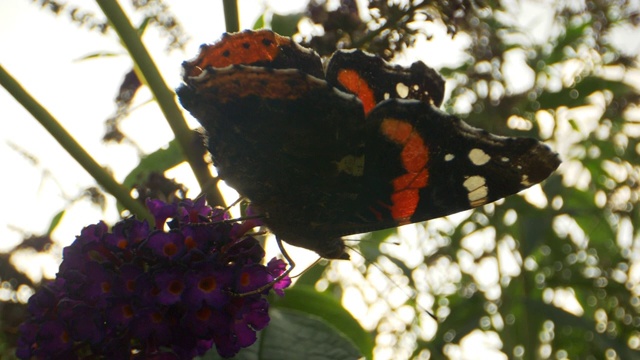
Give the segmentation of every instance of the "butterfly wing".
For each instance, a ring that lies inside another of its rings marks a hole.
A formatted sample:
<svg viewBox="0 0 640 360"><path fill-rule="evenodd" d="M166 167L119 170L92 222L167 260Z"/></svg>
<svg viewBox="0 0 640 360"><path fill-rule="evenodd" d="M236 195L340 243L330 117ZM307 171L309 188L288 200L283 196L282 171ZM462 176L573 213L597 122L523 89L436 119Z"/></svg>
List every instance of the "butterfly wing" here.
<svg viewBox="0 0 640 360"><path fill-rule="evenodd" d="M368 135L366 140L364 182L365 188L357 202L359 209L355 211L350 223L343 224L344 229L333 229L345 233L370 231L437 218L480 206L514 194L546 179L560 164L557 154L540 142L532 138L500 137L470 126L456 117L442 113L428 104L419 101L391 99L378 105L367 117Z"/></svg>
<svg viewBox="0 0 640 360"><path fill-rule="evenodd" d="M380 58L357 50L336 52L327 64L324 78L317 54L269 31L247 32L227 36L214 45L204 46L196 59L184 63L185 84L177 90L181 102L207 130L209 148L220 177L244 196L248 197L271 230L289 243L313 250L328 258L346 258L340 236L382 229L447 215L482 205L513 194L545 179L560 164L557 156L543 144L533 139L499 137L469 126L461 120L436 110L444 98L444 81L436 72L419 61L406 68L390 65Z"/></svg>
<svg viewBox="0 0 640 360"><path fill-rule="evenodd" d="M177 90L183 106L199 120L208 132L207 145L220 177L241 194L249 198L257 211L265 216L265 222L272 231L290 243L314 250L326 257L342 257L342 243L336 238L329 240L314 229L341 222L347 215L362 188L366 128L361 104L357 98L332 88L326 82L296 70L284 70L247 66L235 66L222 69L209 69Z"/></svg>
<svg viewBox="0 0 640 360"><path fill-rule="evenodd" d="M416 62L407 68L391 65L380 58L357 50L337 51L330 59L326 72L327 81L345 91L353 93L362 101L365 112L367 128L363 188L342 221L317 230L328 236L344 235L383 229L445 216L483 205L514 194L544 180L557 168L560 162L556 154L545 145L532 138L500 137L470 126L461 120L438 110L444 96L444 81L439 74L421 62Z"/></svg>
<svg viewBox="0 0 640 360"><path fill-rule="evenodd" d="M346 92L352 93L359 97L367 114L379 103L388 99L415 99L439 107L444 99L444 79L435 71L419 60L407 67L389 64L381 58L364 52L360 50L341 50L334 53L329 60L326 71L326 79L331 84Z"/></svg>

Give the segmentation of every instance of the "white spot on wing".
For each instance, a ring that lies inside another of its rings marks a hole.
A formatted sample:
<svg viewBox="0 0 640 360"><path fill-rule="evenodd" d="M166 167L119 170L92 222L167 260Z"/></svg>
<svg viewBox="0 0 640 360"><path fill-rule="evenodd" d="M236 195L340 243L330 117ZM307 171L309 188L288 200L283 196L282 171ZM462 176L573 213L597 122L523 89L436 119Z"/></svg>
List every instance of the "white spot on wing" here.
<svg viewBox="0 0 640 360"><path fill-rule="evenodd" d="M390 94L387 92L385 92L384 95L384 99L386 100L390 98Z"/></svg>
<svg viewBox="0 0 640 360"><path fill-rule="evenodd" d="M528 179L528 175L524 174L521 179L521 184L526 187L532 186L533 184Z"/></svg>
<svg viewBox="0 0 640 360"><path fill-rule="evenodd" d="M475 207L485 204L487 201L488 192L488 188L486 185L486 181L484 177L475 175L477 176L470 176L463 182L463 186L467 189L468 193L468 197L470 206Z"/></svg>
<svg viewBox="0 0 640 360"><path fill-rule="evenodd" d="M511 160L507 157L502 157L501 160L503 162L508 162Z"/></svg>
<svg viewBox="0 0 640 360"><path fill-rule="evenodd" d="M469 153L469 158L474 165L479 166L483 165L489 162L491 158L491 157L482 150L477 148L473 148Z"/></svg>
<svg viewBox="0 0 640 360"><path fill-rule="evenodd" d="M406 98L409 94L409 87L403 83L401 82L400 82L396 84L396 91L397 93L400 98Z"/></svg>
<svg viewBox="0 0 640 360"><path fill-rule="evenodd" d="M455 157L455 155L453 154L446 154L444 158L445 161L450 161L454 159Z"/></svg>

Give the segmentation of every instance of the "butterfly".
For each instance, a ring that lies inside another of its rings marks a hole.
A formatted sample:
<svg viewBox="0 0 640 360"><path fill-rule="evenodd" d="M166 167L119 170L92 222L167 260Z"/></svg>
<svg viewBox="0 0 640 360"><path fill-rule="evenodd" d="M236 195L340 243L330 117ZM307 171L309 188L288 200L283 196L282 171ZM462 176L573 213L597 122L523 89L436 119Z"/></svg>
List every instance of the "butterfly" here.
<svg viewBox="0 0 640 360"><path fill-rule="evenodd" d="M202 45L198 57L183 63L183 83L177 91L181 104L202 124L207 134L207 145L220 178L249 200L271 231L287 243L315 251L324 258L348 259L341 236L389 228L436 218L484 205L521 191L546 179L561 164L557 154L536 139L498 136L470 126L463 121L438 109L444 99L444 81L438 73L419 61L408 67L393 66L379 57L357 50L338 50L324 63L315 52L269 30L225 34L216 44Z"/></svg>

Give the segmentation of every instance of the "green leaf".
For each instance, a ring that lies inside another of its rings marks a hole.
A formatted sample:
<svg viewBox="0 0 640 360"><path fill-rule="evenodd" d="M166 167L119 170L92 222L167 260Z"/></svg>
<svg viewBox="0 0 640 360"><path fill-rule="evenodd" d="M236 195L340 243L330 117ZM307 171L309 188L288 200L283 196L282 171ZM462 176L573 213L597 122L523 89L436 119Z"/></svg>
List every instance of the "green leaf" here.
<svg viewBox="0 0 640 360"><path fill-rule="evenodd" d="M587 211L592 211L595 207L595 203L594 194L588 191L584 191L574 188L568 188L564 190L562 195L563 199L563 210L572 214L580 213L584 213Z"/></svg>
<svg viewBox="0 0 640 360"><path fill-rule="evenodd" d="M621 82L617 81L608 80L595 76L588 76L583 79L572 87L563 89L557 92L545 92L538 97L537 100L542 108L547 108L554 109L561 106L565 106L572 108L587 105L587 97L595 92L605 90L611 91L616 98L633 92L633 88Z"/></svg>
<svg viewBox="0 0 640 360"><path fill-rule="evenodd" d="M138 26L137 31L139 36L142 37L142 36L147 28L149 23L151 19L150 17L145 17L142 23Z"/></svg>
<svg viewBox="0 0 640 360"><path fill-rule="evenodd" d="M244 360L273 359L315 359L319 360L348 359L358 359L362 356L353 343L320 317L289 309L273 308L269 311L271 319L268 327L259 332L257 342L249 347L240 351L234 358ZM221 359L216 350L212 349L206 355L200 358L208 360Z"/></svg>
<svg viewBox="0 0 640 360"><path fill-rule="evenodd" d="M142 158L140 162L124 179L123 184L127 189L132 189L137 184L147 178L150 173L155 172L163 172L176 166L185 161L183 154L180 149L178 143L175 139L170 141L167 147L159 149L152 153ZM122 210L121 205L119 203L118 206L119 210Z"/></svg>
<svg viewBox="0 0 640 360"><path fill-rule="evenodd" d="M99 58L124 56L124 53L110 52L94 52L96 53L91 53L80 58L75 60L76 61L81 61Z"/></svg>
<svg viewBox="0 0 640 360"><path fill-rule="evenodd" d="M568 47L574 47L574 43L578 41L580 37L582 37L588 27L589 27L593 24L589 21L585 21L584 23L572 26L567 27L564 36L558 39L557 43L554 47L554 50L544 60L546 64L551 65L566 59L565 48Z"/></svg>
<svg viewBox="0 0 640 360"><path fill-rule="evenodd" d="M614 338L606 335L606 333L600 333L595 330L595 322L585 317L579 317L565 311L552 305L543 302L539 300L525 299L531 314L542 314L553 321L558 327L563 326L578 328L582 328L583 330L593 332L595 345L601 349L603 353L609 348L613 348L621 359L630 359L637 358L638 354L629 348L624 341L619 338Z"/></svg>
<svg viewBox="0 0 640 360"><path fill-rule="evenodd" d="M450 312L449 316L443 321L438 324L437 334L429 344L424 345L432 350L441 349L449 342L457 342L472 331L479 327L479 322L481 317L486 315L484 308L485 301L482 297L482 295L477 293L469 298L457 293L448 297ZM444 335L448 333L453 334L448 340Z"/></svg>
<svg viewBox="0 0 640 360"><path fill-rule="evenodd" d="M372 232L358 242L358 251L360 252L367 262L374 262L378 257L381 253L380 248L380 244L386 241L391 236L397 235L397 228L392 228L388 229L382 230Z"/></svg>
<svg viewBox="0 0 640 360"><path fill-rule="evenodd" d="M292 36L298 32L298 25L299 21L303 18L304 14L302 13L296 13L285 15L273 14L271 22L271 26L272 30L281 35L286 36Z"/></svg>
<svg viewBox="0 0 640 360"><path fill-rule="evenodd" d="M609 250L616 252L615 245L616 232L609 225L604 217L602 217L602 213L591 209L592 213L580 214L572 217L581 228L582 228L585 233L591 240L593 247L597 248L603 246L610 246Z"/></svg>
<svg viewBox="0 0 640 360"><path fill-rule="evenodd" d="M548 209L544 209L540 210L531 208L527 213L526 217L520 216L517 225L518 232L513 236L518 240L523 259L532 254L541 245L545 243L550 239L554 238L555 234L552 230L552 226L553 216L550 214Z"/></svg>
<svg viewBox="0 0 640 360"><path fill-rule="evenodd" d="M325 271L327 262L320 262L310 267L309 269L303 270L304 272L298 279L296 283L296 288L304 285L309 287L313 288L317 282L321 279Z"/></svg>
<svg viewBox="0 0 640 360"><path fill-rule="evenodd" d="M343 308L339 300L329 294L317 292L313 287L307 286L300 286L297 285L285 291L285 296L281 298L276 298L270 303L274 309L287 309L299 311L314 316L320 317L327 323L334 327L352 341L366 358L371 358L373 350L374 342L370 333L364 330L348 311Z"/></svg>
<svg viewBox="0 0 640 360"><path fill-rule="evenodd" d="M264 28L265 26L265 21L264 14L262 14L255 22L252 28L253 29L255 30Z"/></svg>
<svg viewBox="0 0 640 360"><path fill-rule="evenodd" d="M163 172L178 165L185 160L184 157L179 148L176 140L171 140L166 148L162 148L142 158L138 166L131 171L126 177L123 184L129 188L136 184L139 179L152 172Z"/></svg>
<svg viewBox="0 0 640 360"><path fill-rule="evenodd" d="M49 227L47 231L47 234L51 234L59 224L66 211L67 210L63 210L59 212L52 218Z"/></svg>

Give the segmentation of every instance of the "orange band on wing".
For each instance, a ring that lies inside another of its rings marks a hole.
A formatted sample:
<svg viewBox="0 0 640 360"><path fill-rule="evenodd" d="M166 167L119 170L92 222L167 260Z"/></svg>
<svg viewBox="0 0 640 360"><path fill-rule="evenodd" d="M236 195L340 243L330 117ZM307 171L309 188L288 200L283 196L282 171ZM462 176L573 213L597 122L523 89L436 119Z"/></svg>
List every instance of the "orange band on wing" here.
<svg viewBox="0 0 640 360"><path fill-rule="evenodd" d="M365 114L367 114L376 106L376 100L372 90L367 83L355 70L349 69L343 69L339 71L337 79L339 83L343 85L346 89L357 96L362 102Z"/></svg>
<svg viewBox="0 0 640 360"><path fill-rule="evenodd" d="M232 35L227 35L220 41L212 45L203 45L197 58L187 63L185 67L186 75L190 77L199 75L203 70L210 66L216 68L222 68L230 65L243 64L247 65L260 61L272 61L278 54L282 45L287 45L291 43L290 39L266 30L260 30L262 31L237 33Z"/></svg>
<svg viewBox="0 0 640 360"><path fill-rule="evenodd" d="M395 119L384 119L379 130L389 139L403 146L401 153L401 159L403 166L407 173L395 178L392 182L394 192L391 197L392 204L390 209L392 217L400 224L409 223L412 216L417 208L420 198L419 193L420 189L427 187L429 180L429 173L427 168L427 164L429 160L429 148L424 142L423 138L417 133L412 125L406 122Z"/></svg>

